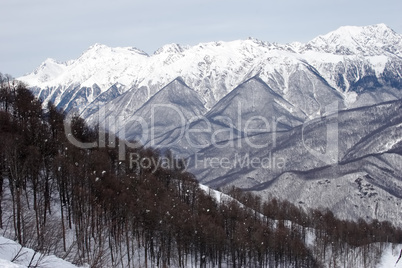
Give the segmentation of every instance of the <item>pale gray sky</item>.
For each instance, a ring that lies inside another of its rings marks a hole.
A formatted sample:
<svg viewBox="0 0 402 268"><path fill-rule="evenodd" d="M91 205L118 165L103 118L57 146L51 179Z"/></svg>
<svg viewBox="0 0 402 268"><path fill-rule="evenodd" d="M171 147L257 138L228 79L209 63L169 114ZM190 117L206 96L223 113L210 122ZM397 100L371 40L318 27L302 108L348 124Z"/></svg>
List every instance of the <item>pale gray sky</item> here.
<svg viewBox="0 0 402 268"><path fill-rule="evenodd" d="M140 1L118 0L71 0L67 1L49 0L0 0L0 72L10 74L16 77L32 71L48 57L61 61L77 58L82 52L95 43L100 43L112 46L134 46L150 54L163 45L170 43L177 43L185 45L194 45L201 42L218 41L228 41L253 37L265 41L283 43L295 41L306 42L320 34L324 34L345 25L355 25L360 26L381 23L385 23L397 32L402 34L402 21L401 16L402 0L364 1L336 0L338 1L307 0L303 1L289 0L281 1L245 0L172 0L168 1L156 0Z"/></svg>

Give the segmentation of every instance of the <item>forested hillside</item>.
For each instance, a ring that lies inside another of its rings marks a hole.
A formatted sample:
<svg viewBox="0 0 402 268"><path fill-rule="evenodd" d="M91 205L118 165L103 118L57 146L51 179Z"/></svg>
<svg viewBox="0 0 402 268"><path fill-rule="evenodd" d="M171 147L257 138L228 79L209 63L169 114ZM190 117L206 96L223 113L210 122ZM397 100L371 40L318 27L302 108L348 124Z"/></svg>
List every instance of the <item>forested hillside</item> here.
<svg viewBox="0 0 402 268"><path fill-rule="evenodd" d="M5 235L23 245L45 253L51 253L79 265L88 264L93 267L281 267L375 267L386 243L402 243L402 231L393 227L389 222L342 221L335 218L331 212L315 210L305 211L287 202L280 202L274 199L263 203L260 197L233 188L223 189L229 196L217 200L200 188L193 175L186 172L180 162L168 151L163 152L141 146L126 149L126 161L119 160L119 146L126 146L125 142L116 139L110 144L111 134L100 133L97 128L89 128L81 118L75 116L66 132L64 114L50 103L45 106L24 85L14 81L9 77L1 75L0 102L0 227ZM82 142L105 143L104 138L109 141L108 146L85 149L78 148L68 141L69 134ZM148 165L136 165L129 161L132 156L148 161ZM156 165L161 158L166 159L171 165Z"/></svg>

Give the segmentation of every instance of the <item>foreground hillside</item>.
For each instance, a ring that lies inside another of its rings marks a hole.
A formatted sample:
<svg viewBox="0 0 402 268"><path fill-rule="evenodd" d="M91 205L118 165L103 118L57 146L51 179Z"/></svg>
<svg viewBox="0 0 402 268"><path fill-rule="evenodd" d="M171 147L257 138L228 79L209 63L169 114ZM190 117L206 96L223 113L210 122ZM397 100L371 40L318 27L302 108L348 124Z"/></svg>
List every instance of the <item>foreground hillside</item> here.
<svg viewBox="0 0 402 268"><path fill-rule="evenodd" d="M281 202L275 199L264 201L259 197L235 188L223 189L228 194L219 197L215 191L201 188L193 175L185 171L183 160L175 158L169 151L162 152L133 143L122 152L127 143L110 134L98 132L88 127L82 118L73 117L71 122L66 122L63 114L50 103L44 113L41 101L35 98L29 90L21 84L2 83L0 94L0 187L0 222L3 233L25 247L48 254L53 254L77 265L88 264L92 267L140 267L230 266L235 267L331 267L335 263L341 263L346 267L374 267L379 264L390 243L402 244L402 231L388 222L358 220L354 222L337 219L329 210L304 210L287 202ZM76 144L92 144L86 148L78 148ZM105 147L106 141L119 145Z"/></svg>

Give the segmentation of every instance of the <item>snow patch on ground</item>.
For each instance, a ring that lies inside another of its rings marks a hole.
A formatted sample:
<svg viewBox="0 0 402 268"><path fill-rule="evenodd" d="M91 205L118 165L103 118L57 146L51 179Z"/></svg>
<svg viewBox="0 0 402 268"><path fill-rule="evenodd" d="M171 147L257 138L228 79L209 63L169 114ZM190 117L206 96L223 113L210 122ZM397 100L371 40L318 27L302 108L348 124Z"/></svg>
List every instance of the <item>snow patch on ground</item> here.
<svg viewBox="0 0 402 268"><path fill-rule="evenodd" d="M14 268L33 267L54 268L52 267L63 268L76 268L78 267L53 255L47 256L28 248L23 247L19 244L12 240L0 236L0 267L5 268Z"/></svg>
<svg viewBox="0 0 402 268"><path fill-rule="evenodd" d="M222 200L228 200L233 199L227 195L213 189L212 189L205 185L199 184L199 187L206 193L217 201L217 203L221 203Z"/></svg>
<svg viewBox="0 0 402 268"><path fill-rule="evenodd" d="M396 246L396 248L394 245L390 245L385 249L380 262L377 268L389 268L391 267L402 268L402 260L400 260L396 265L396 262L401 251L401 245Z"/></svg>
<svg viewBox="0 0 402 268"><path fill-rule="evenodd" d="M353 91L349 91L344 94L344 98L346 106L348 107L354 103L356 102L358 95L357 93Z"/></svg>

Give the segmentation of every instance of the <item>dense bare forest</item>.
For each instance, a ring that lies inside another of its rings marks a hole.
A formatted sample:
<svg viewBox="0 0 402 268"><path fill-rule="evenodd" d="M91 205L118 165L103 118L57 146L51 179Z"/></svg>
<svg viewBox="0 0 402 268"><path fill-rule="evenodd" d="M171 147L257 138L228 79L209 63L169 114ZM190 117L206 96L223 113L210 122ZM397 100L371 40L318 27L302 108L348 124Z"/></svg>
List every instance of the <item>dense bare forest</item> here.
<svg viewBox="0 0 402 268"><path fill-rule="evenodd" d="M45 106L23 85L4 75L0 75L0 225L3 233L23 245L45 253L52 253L80 265L87 263L92 267L186 267L191 266L210 267L355 267L357 262L363 267L373 267L381 253L384 243L402 243L402 231L388 222L366 222L361 219L355 222L336 219L330 211L305 211L285 201L274 200L264 201L258 196L231 187L221 190L229 196L218 201L202 190L193 175L184 171L177 160L170 152L141 147L126 150L127 158L133 153L144 159L152 159L147 167L130 165L128 161L119 160L118 147L126 144L116 139L115 145L102 148L80 149L69 143L66 135L72 135L82 142L97 141L101 138L109 136L87 126L83 120L76 115L71 122L71 133L64 131L64 114L50 103ZM152 165L162 157L178 164L165 167Z"/></svg>

